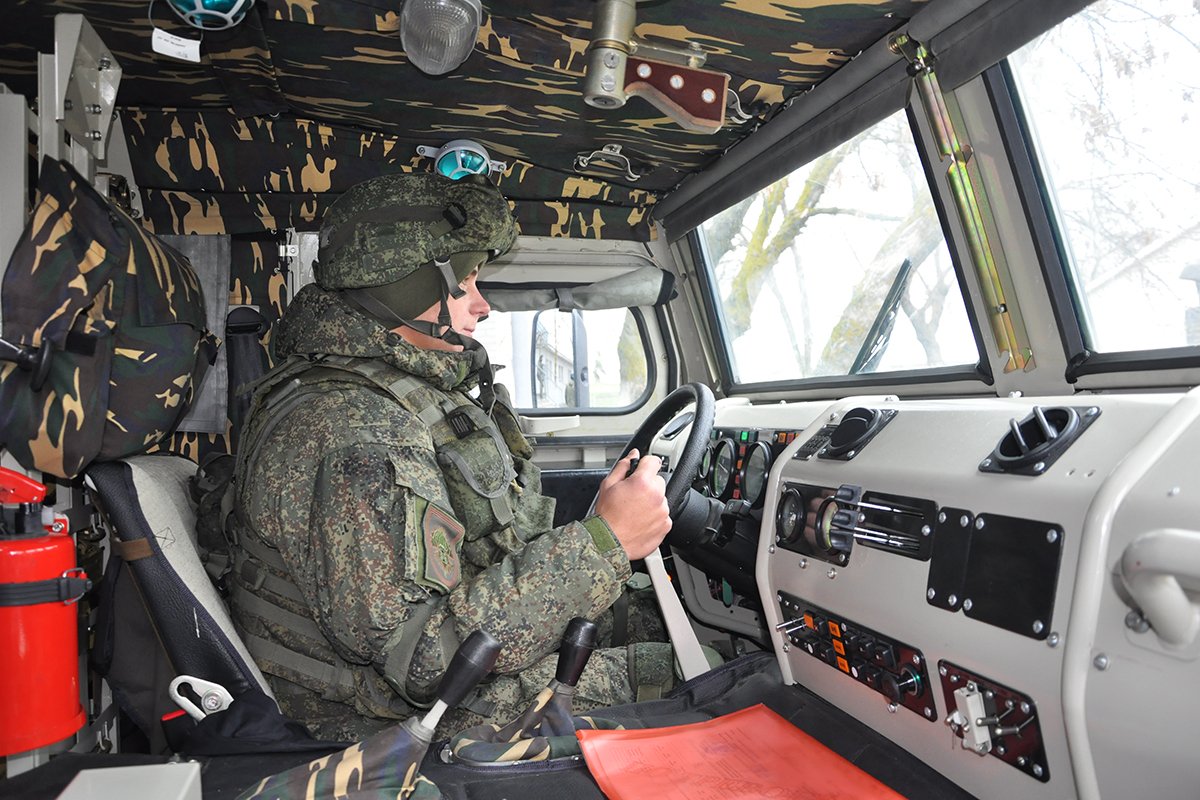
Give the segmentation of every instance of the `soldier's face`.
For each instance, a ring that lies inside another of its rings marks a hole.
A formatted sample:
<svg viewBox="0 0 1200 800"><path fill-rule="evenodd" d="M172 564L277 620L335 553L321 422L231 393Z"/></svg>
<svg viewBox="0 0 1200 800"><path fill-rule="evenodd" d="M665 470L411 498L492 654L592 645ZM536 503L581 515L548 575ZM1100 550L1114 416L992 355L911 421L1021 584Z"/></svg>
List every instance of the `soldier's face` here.
<svg viewBox="0 0 1200 800"><path fill-rule="evenodd" d="M477 279L480 267L486 262L486 253L477 253L478 260L472 271L458 286L465 292L460 298L448 298L447 305L451 320L451 328L461 334L472 337L480 319L488 315L491 309L477 286ZM394 330L412 344L428 349L458 351L463 348L424 334L407 327L401 327ZM415 319L432 322L437 322L440 310L440 303L433 305Z"/></svg>

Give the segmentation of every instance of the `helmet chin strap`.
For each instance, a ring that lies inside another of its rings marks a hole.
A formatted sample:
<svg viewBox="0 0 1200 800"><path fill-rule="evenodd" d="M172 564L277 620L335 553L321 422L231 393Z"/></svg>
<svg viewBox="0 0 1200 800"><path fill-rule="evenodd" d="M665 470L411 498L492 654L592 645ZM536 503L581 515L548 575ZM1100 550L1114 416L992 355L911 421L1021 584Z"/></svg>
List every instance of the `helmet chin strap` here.
<svg viewBox="0 0 1200 800"><path fill-rule="evenodd" d="M485 412L490 414L495 401L494 380L494 370L484 347L480 342L453 329L448 300L452 297L457 299L465 295L465 291L461 289L448 260L434 260L431 265L438 270L442 278L437 322L404 318L368 292L357 289L342 290L342 295L361 310L390 328L404 326L454 345L460 346L473 357L474 369L479 381L479 401Z"/></svg>

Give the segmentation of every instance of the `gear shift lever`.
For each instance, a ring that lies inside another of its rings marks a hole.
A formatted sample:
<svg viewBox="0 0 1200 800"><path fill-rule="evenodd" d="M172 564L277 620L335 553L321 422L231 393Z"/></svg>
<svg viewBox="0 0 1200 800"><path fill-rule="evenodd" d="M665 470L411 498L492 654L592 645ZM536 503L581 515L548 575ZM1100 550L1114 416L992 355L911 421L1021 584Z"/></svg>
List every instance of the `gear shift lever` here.
<svg viewBox="0 0 1200 800"><path fill-rule="evenodd" d="M432 740L433 733L445 712L460 703L466 696L491 670L503 645L484 630L476 630L458 648L440 683L435 704L419 722L415 716L406 721L405 725L417 736L427 743Z"/></svg>
<svg viewBox="0 0 1200 800"><path fill-rule="evenodd" d="M571 687L575 686L596 644L598 633L598 626L590 620L577 616L570 621L562 637L555 677L559 683Z"/></svg>

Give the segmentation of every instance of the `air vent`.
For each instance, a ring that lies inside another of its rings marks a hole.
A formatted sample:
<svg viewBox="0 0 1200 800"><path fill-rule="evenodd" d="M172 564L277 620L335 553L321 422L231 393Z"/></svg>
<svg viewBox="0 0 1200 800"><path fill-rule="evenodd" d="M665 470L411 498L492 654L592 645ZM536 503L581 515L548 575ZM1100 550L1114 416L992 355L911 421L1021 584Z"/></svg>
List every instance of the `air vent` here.
<svg viewBox="0 0 1200 800"><path fill-rule="evenodd" d="M1035 406L1030 414L1019 422L1015 418L1010 421L1010 430L999 442L991 454L980 463L980 471L1030 475L1042 475L1101 413L1099 407L1045 407Z"/></svg>
<svg viewBox="0 0 1200 800"><path fill-rule="evenodd" d="M897 412L891 409L883 410L858 407L848 411L830 435L828 444L819 451L818 456L823 459L852 460L871 439L875 437L884 426L894 418Z"/></svg>

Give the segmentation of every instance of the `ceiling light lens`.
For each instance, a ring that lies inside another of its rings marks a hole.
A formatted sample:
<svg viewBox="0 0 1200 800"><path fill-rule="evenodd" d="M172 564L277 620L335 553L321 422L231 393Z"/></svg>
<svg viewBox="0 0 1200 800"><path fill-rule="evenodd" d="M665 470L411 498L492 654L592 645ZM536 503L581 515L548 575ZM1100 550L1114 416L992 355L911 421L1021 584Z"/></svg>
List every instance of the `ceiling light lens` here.
<svg viewBox="0 0 1200 800"><path fill-rule="evenodd" d="M470 54L478 36L482 14L481 0L406 0L401 13L401 41L407 57L419 69L428 74L439 75L452 71L464 62Z"/></svg>

